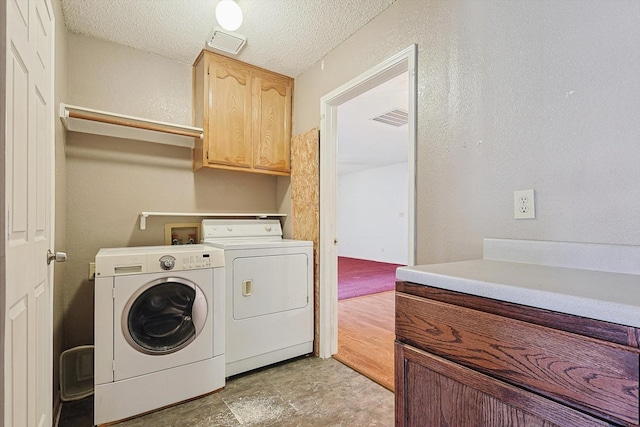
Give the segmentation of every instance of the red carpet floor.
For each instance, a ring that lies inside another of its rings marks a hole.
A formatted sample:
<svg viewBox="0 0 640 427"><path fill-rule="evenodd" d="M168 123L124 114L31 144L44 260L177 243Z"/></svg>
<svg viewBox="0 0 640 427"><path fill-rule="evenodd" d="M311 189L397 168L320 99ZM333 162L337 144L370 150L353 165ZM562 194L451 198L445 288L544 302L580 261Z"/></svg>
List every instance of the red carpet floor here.
<svg viewBox="0 0 640 427"><path fill-rule="evenodd" d="M338 257L338 300L387 291L395 289L395 274L396 268L402 265L343 257Z"/></svg>

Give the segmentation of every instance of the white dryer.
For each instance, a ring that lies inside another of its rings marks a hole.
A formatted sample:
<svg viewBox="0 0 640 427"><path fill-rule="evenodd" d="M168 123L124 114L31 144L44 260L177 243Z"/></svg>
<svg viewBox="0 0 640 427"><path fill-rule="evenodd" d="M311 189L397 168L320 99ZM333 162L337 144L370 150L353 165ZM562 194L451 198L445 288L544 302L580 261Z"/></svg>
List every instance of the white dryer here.
<svg viewBox="0 0 640 427"><path fill-rule="evenodd" d="M225 347L226 377L309 353L313 351L314 328L313 311L313 244L309 241L283 239L280 220L202 220L203 243L225 250L225 319L226 341Z"/></svg>
<svg viewBox="0 0 640 427"><path fill-rule="evenodd" d="M96 257L95 304L95 388L94 423L98 425L123 419L208 393L225 386L224 333L224 258L222 250L202 245L136 247L101 249Z"/></svg>

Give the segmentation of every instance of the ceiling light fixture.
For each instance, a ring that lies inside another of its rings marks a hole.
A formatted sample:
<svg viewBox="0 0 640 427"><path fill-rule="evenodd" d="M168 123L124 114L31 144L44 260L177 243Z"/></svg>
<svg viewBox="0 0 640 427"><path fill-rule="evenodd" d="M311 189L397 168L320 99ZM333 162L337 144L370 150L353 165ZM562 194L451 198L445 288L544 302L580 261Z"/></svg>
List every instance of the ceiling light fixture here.
<svg viewBox="0 0 640 427"><path fill-rule="evenodd" d="M215 11L215 15L218 22L221 27L229 31L235 31L241 26L243 19L242 11L237 3L233 0L220 0L217 5Z"/></svg>

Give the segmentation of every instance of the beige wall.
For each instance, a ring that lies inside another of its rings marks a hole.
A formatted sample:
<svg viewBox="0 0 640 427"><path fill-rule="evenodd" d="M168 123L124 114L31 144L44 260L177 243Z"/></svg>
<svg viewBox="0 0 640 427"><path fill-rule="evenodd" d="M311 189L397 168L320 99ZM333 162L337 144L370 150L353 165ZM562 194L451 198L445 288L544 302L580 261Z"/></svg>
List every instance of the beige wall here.
<svg viewBox="0 0 640 427"><path fill-rule="evenodd" d="M199 218L165 218L155 217L148 219L146 231L139 231L138 211L190 212L274 212L278 210L276 177L245 173L215 170L201 170L195 173L191 169L191 149L68 132L66 150L67 182L67 251L69 256L65 277L65 347L93 343L93 282L87 281L88 266L100 248L164 244L164 223L199 221ZM68 103L81 106L186 125L191 125L191 67L148 53L76 34L68 34Z"/></svg>
<svg viewBox="0 0 640 427"><path fill-rule="evenodd" d="M66 183L65 132L61 122L56 115L54 119L55 127L55 215L56 219L55 226L55 251L67 251L66 230ZM64 292L66 263L55 263L54 267L53 312L53 390L54 404L58 404L59 386L59 356L65 350L64 343ZM55 57L54 108L57 115L59 102L66 102L67 92L67 34L59 0L53 2L56 23L55 34Z"/></svg>
<svg viewBox="0 0 640 427"><path fill-rule="evenodd" d="M399 0L326 56L323 60L296 78L294 135L319 125L319 98L415 42L418 46L417 247L417 264L478 258L482 256L482 237L495 237L640 245L640 138L640 56L638 52L640 3L631 1L604 2L587 0L485 1L455 1ZM536 220L513 220L513 190L536 189Z"/></svg>
<svg viewBox="0 0 640 427"><path fill-rule="evenodd" d="M278 212L287 215L282 222L283 224L283 234L285 238L292 238L293 232L292 228L293 224L291 209L292 204L291 201L291 181L290 177L277 177L277 200Z"/></svg>

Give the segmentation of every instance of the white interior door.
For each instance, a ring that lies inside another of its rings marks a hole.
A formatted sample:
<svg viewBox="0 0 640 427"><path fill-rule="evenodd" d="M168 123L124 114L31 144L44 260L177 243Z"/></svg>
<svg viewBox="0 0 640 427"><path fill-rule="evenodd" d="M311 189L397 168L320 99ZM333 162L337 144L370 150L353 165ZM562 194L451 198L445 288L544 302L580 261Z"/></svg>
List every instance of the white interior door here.
<svg viewBox="0 0 640 427"><path fill-rule="evenodd" d="M54 137L53 80L54 19L52 6L49 0L8 0L0 6L6 9L6 101L4 106L6 123L5 205L6 219L5 228L6 270L4 370L4 425L15 427L52 426L52 269L47 266L47 251L53 244L53 153Z"/></svg>

